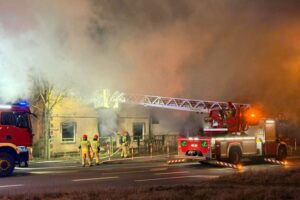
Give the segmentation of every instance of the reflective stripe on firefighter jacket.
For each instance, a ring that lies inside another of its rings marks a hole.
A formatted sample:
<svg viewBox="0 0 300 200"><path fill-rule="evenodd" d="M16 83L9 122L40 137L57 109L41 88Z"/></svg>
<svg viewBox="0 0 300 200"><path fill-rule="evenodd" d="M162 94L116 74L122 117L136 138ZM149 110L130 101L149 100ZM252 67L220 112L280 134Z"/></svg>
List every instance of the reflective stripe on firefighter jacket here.
<svg viewBox="0 0 300 200"><path fill-rule="evenodd" d="M91 146L89 141L87 140L82 140L80 143L80 147L82 151L89 151L90 146Z"/></svg>
<svg viewBox="0 0 300 200"><path fill-rule="evenodd" d="M100 144L99 140L93 140L91 143L91 145L93 152L99 152L100 148Z"/></svg>
<svg viewBox="0 0 300 200"><path fill-rule="evenodd" d="M121 136L120 141L121 146L123 144L129 145L127 144L130 143L130 139L129 136Z"/></svg>
<svg viewBox="0 0 300 200"><path fill-rule="evenodd" d="M127 137L126 136L122 136L122 143L126 143L127 141Z"/></svg>

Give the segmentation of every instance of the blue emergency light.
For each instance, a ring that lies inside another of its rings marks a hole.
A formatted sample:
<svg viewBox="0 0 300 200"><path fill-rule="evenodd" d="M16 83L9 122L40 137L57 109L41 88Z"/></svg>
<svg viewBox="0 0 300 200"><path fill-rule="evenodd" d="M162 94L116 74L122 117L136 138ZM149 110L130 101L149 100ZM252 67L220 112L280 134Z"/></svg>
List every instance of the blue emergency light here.
<svg viewBox="0 0 300 200"><path fill-rule="evenodd" d="M16 104L23 107L24 107L28 106L28 102L25 100L21 100Z"/></svg>

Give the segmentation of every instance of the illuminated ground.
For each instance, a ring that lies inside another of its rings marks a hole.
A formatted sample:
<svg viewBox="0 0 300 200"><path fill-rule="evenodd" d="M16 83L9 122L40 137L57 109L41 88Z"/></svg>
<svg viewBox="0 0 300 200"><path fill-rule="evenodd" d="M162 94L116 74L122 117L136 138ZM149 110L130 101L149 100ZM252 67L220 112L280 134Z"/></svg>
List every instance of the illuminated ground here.
<svg viewBox="0 0 300 200"><path fill-rule="evenodd" d="M172 165L167 165L164 161L148 162L131 162L108 164L104 164L100 166L95 166L88 168L82 168L78 162L72 161L68 162L33 163L29 168L21 169L17 169L12 177L0 178L0 189L1 195L12 194L27 194L44 193L80 191L87 191L97 189L113 189L136 188L143 186L167 186L190 185L197 185L209 180L215 179L224 175L236 174L238 171L230 168L224 168L208 165L202 165L198 163L188 163ZM290 160L288 165L284 166L268 164L263 164L255 165L250 163L241 170L239 172L262 170L271 171L281 169L285 170L300 166L300 159Z"/></svg>

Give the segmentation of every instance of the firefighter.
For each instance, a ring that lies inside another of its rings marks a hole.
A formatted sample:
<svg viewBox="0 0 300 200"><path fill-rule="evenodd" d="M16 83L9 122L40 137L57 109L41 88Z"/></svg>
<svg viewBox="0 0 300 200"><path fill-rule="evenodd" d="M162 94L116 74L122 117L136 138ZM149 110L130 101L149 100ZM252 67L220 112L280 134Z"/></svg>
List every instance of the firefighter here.
<svg viewBox="0 0 300 200"><path fill-rule="evenodd" d="M228 106L227 106L225 114L227 115L225 115L227 119L231 117L234 117L236 112L236 110L232 102L228 102Z"/></svg>
<svg viewBox="0 0 300 200"><path fill-rule="evenodd" d="M82 137L82 140L81 140L79 148L81 152L82 161L82 165L84 168L86 164L86 160L90 167L91 165L90 154L90 150L91 146L89 140L88 141L88 137L85 133Z"/></svg>
<svg viewBox="0 0 300 200"><path fill-rule="evenodd" d="M99 156L100 148L100 141L98 140L98 136L96 133L93 138L93 141L91 143L92 155L92 159L91 159L92 161L95 157L96 165L98 165L100 164Z"/></svg>
<svg viewBox="0 0 300 200"><path fill-rule="evenodd" d="M128 156L129 151L130 139L129 133L127 131L123 131L119 141L121 145L121 157L123 158L127 158Z"/></svg>

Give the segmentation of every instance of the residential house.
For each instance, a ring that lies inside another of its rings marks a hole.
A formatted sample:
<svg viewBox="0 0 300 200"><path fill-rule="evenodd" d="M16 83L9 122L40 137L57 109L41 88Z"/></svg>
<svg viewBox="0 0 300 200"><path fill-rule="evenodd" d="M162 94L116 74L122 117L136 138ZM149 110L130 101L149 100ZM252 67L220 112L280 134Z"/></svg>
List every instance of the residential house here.
<svg viewBox="0 0 300 200"><path fill-rule="evenodd" d="M93 135L99 134L103 141L111 141L115 146L119 146L118 140L122 129L127 130L132 138L132 145L135 149L139 145L147 145L151 136L157 137L155 141L161 145L168 141L159 133L163 132L166 133L160 125L158 121L153 119L150 109L139 105L120 104L118 107L114 108L95 107L95 105L75 98L67 97L55 107L51 115L50 124L50 147L51 156L60 156L73 153L78 155L78 148L83 134L87 134L89 139L92 139ZM42 149L43 145L43 137L41 124L43 120L39 119L35 119L33 122L34 126L35 138L36 143L40 143L34 147ZM171 139L174 144L174 135ZM177 134L173 132L172 134Z"/></svg>

